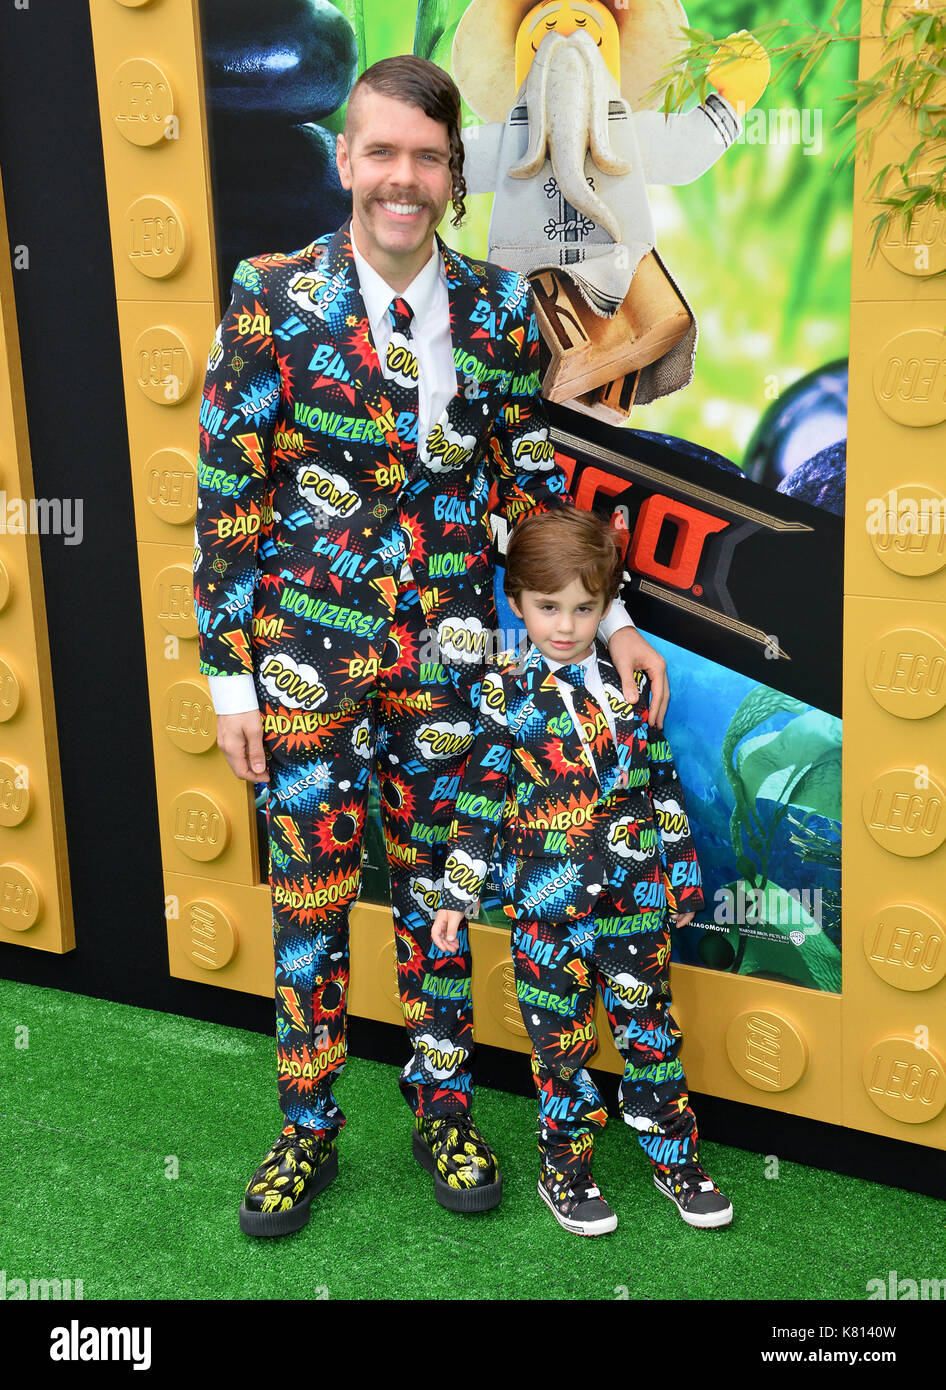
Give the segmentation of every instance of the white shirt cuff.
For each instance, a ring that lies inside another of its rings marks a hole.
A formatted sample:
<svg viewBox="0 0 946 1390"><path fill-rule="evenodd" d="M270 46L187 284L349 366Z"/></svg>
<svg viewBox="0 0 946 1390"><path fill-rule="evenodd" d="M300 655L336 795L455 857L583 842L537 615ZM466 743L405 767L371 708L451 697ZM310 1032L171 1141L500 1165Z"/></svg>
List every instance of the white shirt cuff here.
<svg viewBox="0 0 946 1390"><path fill-rule="evenodd" d="M598 629L598 636L605 645L609 643L612 636L618 631L627 626L636 627L620 598L615 598L612 603L610 609L601 620Z"/></svg>
<svg viewBox="0 0 946 1390"><path fill-rule="evenodd" d="M259 708L253 676L248 673L231 676L206 676L215 713L219 715L251 712Z"/></svg>

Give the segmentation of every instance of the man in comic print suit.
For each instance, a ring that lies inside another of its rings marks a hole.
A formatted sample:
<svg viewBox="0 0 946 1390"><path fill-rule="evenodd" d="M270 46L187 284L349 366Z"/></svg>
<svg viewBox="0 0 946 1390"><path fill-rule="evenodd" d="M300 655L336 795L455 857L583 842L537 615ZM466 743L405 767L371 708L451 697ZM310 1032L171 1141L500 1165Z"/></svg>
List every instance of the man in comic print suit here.
<svg viewBox="0 0 946 1390"><path fill-rule="evenodd" d="M269 783L268 826L274 938L278 1089L286 1126L248 1184L240 1211L241 1229L256 1236L282 1235L307 1223L311 1199L337 1175L336 1135L346 1121L331 1088L344 1066L349 908L357 896L371 772L377 761L395 928L399 993L413 1051L399 1082L416 1119L412 1146L442 1205L465 1212L496 1206L502 1185L495 1157L470 1118L473 1033L469 939L465 925L453 954L439 952L430 939L459 778L472 738L479 678L496 618L492 592L490 512L513 525L528 512L572 504L551 446L538 385L538 336L529 285L519 274L459 256L435 234L449 201L464 212L459 94L448 75L423 60L403 56L373 65L354 86L336 156L341 180L353 193L352 220L295 253L255 256L236 267L230 305L211 348L202 404L195 572L200 658L218 716L218 742L237 776ZM632 698L634 668L648 671L666 704L665 665L621 611L602 634Z"/></svg>

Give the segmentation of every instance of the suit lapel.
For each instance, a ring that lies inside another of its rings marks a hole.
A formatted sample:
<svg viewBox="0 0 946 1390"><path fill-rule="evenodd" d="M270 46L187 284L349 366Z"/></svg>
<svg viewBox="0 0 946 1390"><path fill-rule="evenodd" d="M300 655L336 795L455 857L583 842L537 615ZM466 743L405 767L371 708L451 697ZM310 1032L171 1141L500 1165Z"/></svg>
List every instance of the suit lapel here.
<svg viewBox="0 0 946 1390"><path fill-rule="evenodd" d="M379 389L383 398L385 381L365 306L352 250L349 219L330 238L318 274L330 283L323 299L326 338L334 343L343 361L353 395L374 395ZM466 259L446 246L435 232L435 245L443 264L449 299L449 321L454 354L460 349L488 362L494 355L494 341L487 330L476 323L474 316L478 304L485 300L491 313L494 309L484 281ZM482 408L488 403L489 391L478 386L475 372L462 370L457 371L457 389L437 421L432 422L426 441L428 446L448 427L462 436L481 435L492 414ZM387 433L388 446L400 452L396 434Z"/></svg>
<svg viewBox="0 0 946 1390"><path fill-rule="evenodd" d="M642 729L640 716L636 715L632 706L624 700L619 674L606 655L606 651L600 643L595 643L599 669L614 719L615 729L615 739L621 766L627 769L634 753L635 743L639 744L642 736L647 739Z"/></svg>
<svg viewBox="0 0 946 1390"><path fill-rule="evenodd" d="M449 320L455 364L458 350L473 353L479 360L492 355L492 341L487 331L473 320L478 303L489 300L486 286L465 258L453 251L435 234L436 244L442 258L449 299ZM460 435L479 435L489 415L482 409L488 392L479 386L474 372L464 371L462 361L457 371L457 390L437 420L432 422L426 441L425 453L441 432L448 428Z"/></svg>
<svg viewBox="0 0 946 1390"><path fill-rule="evenodd" d="M322 273L330 280L328 294L333 297L331 305L326 307L325 320L329 339L338 350L350 380L342 384L350 389L354 414L361 408L378 425L388 448L407 468L416 461L404 456L396 425L401 396L396 387L393 393L382 370L363 296L352 249L349 220L332 235L325 255Z"/></svg>
<svg viewBox="0 0 946 1390"><path fill-rule="evenodd" d="M360 393L377 384L382 377L380 361L370 328L352 251L349 219L332 235L319 267L320 275L329 282L321 296L326 332L325 337L335 345L345 365L352 389Z"/></svg>

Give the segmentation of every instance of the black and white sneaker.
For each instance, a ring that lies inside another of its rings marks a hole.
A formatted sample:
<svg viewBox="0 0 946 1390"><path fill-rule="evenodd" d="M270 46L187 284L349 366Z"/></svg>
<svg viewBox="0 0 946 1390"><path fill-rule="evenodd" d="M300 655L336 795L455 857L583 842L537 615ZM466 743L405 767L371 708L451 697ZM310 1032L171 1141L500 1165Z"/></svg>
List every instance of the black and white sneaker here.
<svg viewBox="0 0 946 1390"><path fill-rule="evenodd" d="M617 1217L604 1199L589 1173L570 1177L543 1167L538 1184L538 1192L562 1227L569 1232L585 1236L598 1236L614 1231L617 1225Z"/></svg>
<svg viewBox="0 0 946 1390"><path fill-rule="evenodd" d="M692 1161L684 1165L664 1172L654 1166L654 1181L657 1188L675 1202L681 1216L686 1223L696 1227L707 1228L719 1227L731 1223L733 1215L732 1205L698 1162Z"/></svg>

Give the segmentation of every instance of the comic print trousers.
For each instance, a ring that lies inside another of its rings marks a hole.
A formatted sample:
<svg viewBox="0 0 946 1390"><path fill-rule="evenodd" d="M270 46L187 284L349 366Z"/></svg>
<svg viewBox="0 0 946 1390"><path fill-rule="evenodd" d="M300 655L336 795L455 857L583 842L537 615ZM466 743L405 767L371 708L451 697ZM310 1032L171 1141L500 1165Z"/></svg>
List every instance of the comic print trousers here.
<svg viewBox="0 0 946 1390"><path fill-rule="evenodd" d="M335 1133L346 1122L332 1089L345 1064L347 995L349 979L349 911L360 890L362 853L372 770L377 763L394 924L398 989L413 1054L400 1075L401 1090L416 1115L445 1114L469 1109L472 1097L469 1064L473 1041L469 931L464 923L453 955L440 952L430 939L447 850L446 838L472 733L471 713L440 664L423 660L425 627L415 586L403 584L372 696L327 712L278 705L256 679L269 779L267 818L275 964L276 1031L279 1104L287 1119L316 1132Z"/></svg>
<svg viewBox="0 0 946 1390"><path fill-rule="evenodd" d="M624 1121L635 1130L642 1149L654 1163L673 1167L696 1158L698 1133L679 1054L683 1036L670 1013L669 961L670 945L669 927L648 931L630 930L639 917L619 915L606 890L591 913L568 924L516 922L511 944L517 993L524 1022L532 1042L532 1066L539 1104L539 1148L546 1165L566 1174L589 1173L595 1133L604 1127L608 1112L585 1066L597 1047L594 1014L596 995L599 990L617 1048L625 1064L619 1088L619 1106Z"/></svg>

